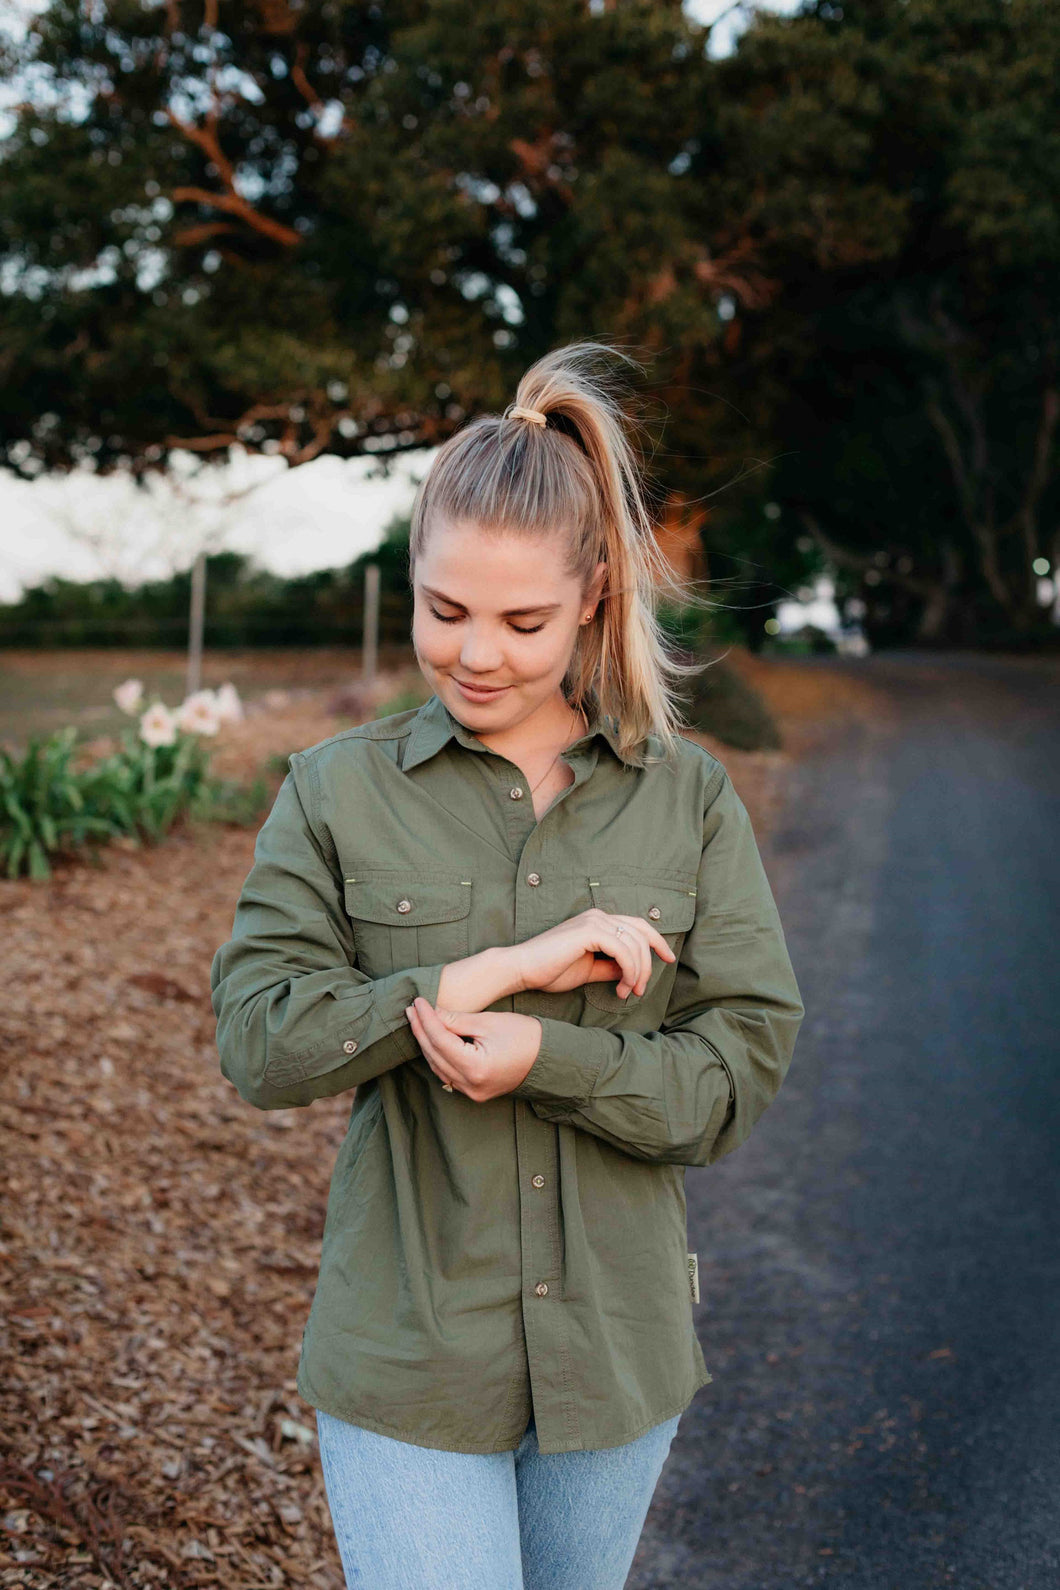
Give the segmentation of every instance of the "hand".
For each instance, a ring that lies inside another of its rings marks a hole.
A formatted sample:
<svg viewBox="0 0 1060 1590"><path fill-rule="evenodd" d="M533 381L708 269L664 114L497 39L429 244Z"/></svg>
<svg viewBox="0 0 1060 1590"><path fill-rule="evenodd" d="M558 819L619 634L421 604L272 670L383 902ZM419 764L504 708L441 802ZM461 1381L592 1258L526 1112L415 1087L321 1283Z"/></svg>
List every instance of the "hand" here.
<svg viewBox="0 0 1060 1590"><path fill-rule="evenodd" d="M413 1032L428 1063L444 1084L448 1083L477 1103L511 1092L525 1078L538 1054L542 1033L541 1023L532 1016L502 1012L458 1012L438 1010L420 995L406 1011ZM474 1040L465 1044L464 1036Z"/></svg>
<svg viewBox="0 0 1060 1590"><path fill-rule="evenodd" d="M616 992L623 999L631 992L642 995L651 976L653 948L667 962L677 957L661 933L642 917L605 912L593 907L507 950L519 980L518 992L533 989L549 992L564 992L589 982L619 980ZM593 953L602 950L602 959Z"/></svg>

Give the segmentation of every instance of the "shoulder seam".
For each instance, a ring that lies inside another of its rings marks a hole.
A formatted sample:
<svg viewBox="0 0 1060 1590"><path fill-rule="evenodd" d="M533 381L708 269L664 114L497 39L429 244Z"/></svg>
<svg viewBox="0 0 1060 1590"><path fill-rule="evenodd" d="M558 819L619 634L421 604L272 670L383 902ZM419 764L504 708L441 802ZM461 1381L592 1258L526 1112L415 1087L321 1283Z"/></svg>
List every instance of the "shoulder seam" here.
<svg viewBox="0 0 1060 1590"><path fill-rule="evenodd" d="M704 787L704 796L705 802L716 797L725 781L729 778L728 771L719 759L711 757L714 765L710 772Z"/></svg>
<svg viewBox="0 0 1060 1590"><path fill-rule="evenodd" d="M684 734L682 738L687 746L691 747L693 751L706 761L708 766L712 766L712 771L719 769L725 771L725 764L710 749Z"/></svg>

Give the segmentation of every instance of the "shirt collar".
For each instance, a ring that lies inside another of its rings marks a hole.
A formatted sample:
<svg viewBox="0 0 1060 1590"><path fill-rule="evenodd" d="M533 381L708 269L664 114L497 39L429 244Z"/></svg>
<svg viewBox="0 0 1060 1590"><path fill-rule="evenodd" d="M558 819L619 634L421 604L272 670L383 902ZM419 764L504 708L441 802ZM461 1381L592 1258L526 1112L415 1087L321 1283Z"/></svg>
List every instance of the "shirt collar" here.
<svg viewBox="0 0 1060 1590"><path fill-rule="evenodd" d="M470 750L481 752L490 750L453 715L439 696L433 694L414 716L407 742L403 770L408 771L437 753L453 738ZM619 750L616 720L597 712L590 714L587 732L570 746L567 751L582 754L588 751L595 737L600 736L618 759L627 765L635 765L633 758Z"/></svg>

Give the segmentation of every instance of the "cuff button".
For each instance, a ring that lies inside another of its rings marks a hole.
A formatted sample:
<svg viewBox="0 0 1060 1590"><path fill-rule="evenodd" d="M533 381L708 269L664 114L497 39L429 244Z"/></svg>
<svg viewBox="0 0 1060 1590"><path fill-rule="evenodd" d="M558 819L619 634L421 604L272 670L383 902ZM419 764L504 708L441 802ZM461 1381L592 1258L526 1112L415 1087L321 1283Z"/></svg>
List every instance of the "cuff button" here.
<svg viewBox="0 0 1060 1590"><path fill-rule="evenodd" d="M348 1038L343 1044L344 1053L352 1055L357 1050L358 1046L357 1041Z"/></svg>

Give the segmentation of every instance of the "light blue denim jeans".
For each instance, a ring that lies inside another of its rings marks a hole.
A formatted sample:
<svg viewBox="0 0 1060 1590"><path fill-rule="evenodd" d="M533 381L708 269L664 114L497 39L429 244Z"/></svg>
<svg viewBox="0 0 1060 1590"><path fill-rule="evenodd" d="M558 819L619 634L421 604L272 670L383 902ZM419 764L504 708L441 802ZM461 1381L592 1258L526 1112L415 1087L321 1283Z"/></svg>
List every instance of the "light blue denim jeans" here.
<svg viewBox="0 0 1060 1590"><path fill-rule="evenodd" d="M517 1449L497 1453L465 1454L404 1443L315 1410L326 1493L347 1586L359 1590L623 1590L650 1504L679 1422L680 1413L618 1448L540 1454L533 1416Z"/></svg>

